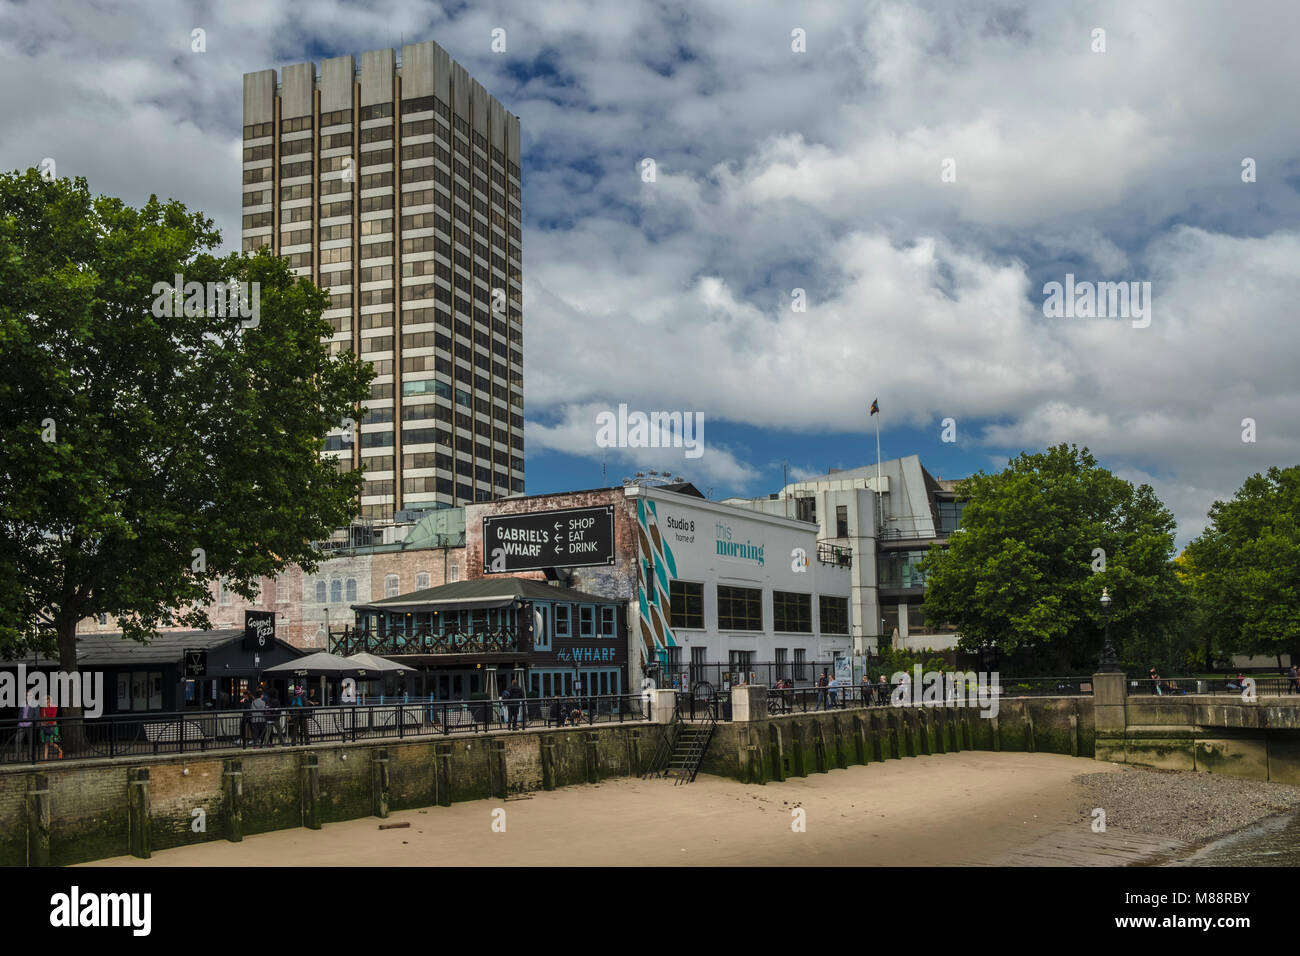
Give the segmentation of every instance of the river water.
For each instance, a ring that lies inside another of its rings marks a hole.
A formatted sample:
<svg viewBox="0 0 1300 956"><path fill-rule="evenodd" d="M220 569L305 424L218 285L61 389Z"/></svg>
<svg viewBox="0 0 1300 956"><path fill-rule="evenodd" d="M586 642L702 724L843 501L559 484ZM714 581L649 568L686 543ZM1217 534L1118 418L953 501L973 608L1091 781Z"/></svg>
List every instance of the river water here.
<svg viewBox="0 0 1300 956"><path fill-rule="evenodd" d="M1163 864L1169 866L1239 866L1262 867L1300 867L1300 812L1268 819L1236 833L1213 841L1184 859Z"/></svg>

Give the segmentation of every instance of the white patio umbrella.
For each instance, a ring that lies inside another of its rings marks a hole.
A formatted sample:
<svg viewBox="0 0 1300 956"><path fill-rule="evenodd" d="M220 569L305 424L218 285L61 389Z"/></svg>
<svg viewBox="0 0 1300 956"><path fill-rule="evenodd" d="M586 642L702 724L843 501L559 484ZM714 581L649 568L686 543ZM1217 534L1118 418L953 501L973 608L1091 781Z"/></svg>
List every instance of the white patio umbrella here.
<svg viewBox="0 0 1300 956"><path fill-rule="evenodd" d="M415 668L366 652L359 652L344 659L354 664L365 671L383 674L405 672L415 672Z"/></svg>

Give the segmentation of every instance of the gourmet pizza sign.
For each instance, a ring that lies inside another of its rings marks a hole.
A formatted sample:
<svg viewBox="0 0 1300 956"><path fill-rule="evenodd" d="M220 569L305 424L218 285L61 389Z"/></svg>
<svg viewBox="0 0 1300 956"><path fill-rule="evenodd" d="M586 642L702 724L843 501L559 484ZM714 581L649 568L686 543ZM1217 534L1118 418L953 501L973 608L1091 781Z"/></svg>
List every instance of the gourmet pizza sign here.
<svg viewBox="0 0 1300 956"><path fill-rule="evenodd" d="M484 573L505 573L554 567L576 567L610 565L614 563L613 506L603 506L485 517L483 521L484 556Z"/></svg>

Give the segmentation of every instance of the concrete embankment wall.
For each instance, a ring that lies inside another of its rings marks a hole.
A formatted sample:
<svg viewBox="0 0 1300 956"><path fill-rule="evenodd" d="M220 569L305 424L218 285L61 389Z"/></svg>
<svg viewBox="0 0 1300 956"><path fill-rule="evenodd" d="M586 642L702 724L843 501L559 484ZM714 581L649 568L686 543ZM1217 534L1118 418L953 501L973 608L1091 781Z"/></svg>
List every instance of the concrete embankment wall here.
<svg viewBox="0 0 1300 956"><path fill-rule="evenodd" d="M1114 696L1115 704L1103 708L1111 718L1100 720L1097 732L1097 757L1103 759L1163 769L1192 770L1300 785L1300 700L1293 697L1244 699L1230 696L1124 696L1122 685Z"/></svg>
<svg viewBox="0 0 1300 956"><path fill-rule="evenodd" d="M700 771L756 784L877 761L968 750L1047 752L1086 757L1094 756L1092 698L1086 697L1001 699L997 717L984 718L976 707L882 707L822 711L719 724Z"/></svg>
<svg viewBox="0 0 1300 956"><path fill-rule="evenodd" d="M391 811L508 795L639 774L651 760L665 733L663 724L637 723L492 734L470 737L440 737L99 761L74 761L0 768L0 865L63 865L123 855L148 856L152 851L294 827L318 828L321 824L369 816L385 817Z"/></svg>

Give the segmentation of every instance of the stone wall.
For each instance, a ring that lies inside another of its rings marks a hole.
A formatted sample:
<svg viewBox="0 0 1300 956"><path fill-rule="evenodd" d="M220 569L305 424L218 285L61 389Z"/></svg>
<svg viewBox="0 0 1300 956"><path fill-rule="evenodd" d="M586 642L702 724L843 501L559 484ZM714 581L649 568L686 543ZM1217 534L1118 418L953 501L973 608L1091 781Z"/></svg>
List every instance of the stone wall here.
<svg viewBox="0 0 1300 956"><path fill-rule="evenodd" d="M1000 699L998 716L984 719L978 709L951 706L850 708L761 718L747 722L719 723L700 771L756 784L877 761L968 750L997 750L1056 753L1087 757L1095 755L1091 697Z"/></svg>
<svg viewBox="0 0 1300 956"><path fill-rule="evenodd" d="M665 736L663 724L636 723L451 737L362 742L347 744L105 761L68 761L34 767L0 767L0 865L63 865L128 854L147 856L154 850L284 829L372 816L385 817L389 812L534 791L641 774Z"/></svg>
<svg viewBox="0 0 1300 956"><path fill-rule="evenodd" d="M1110 709L1123 717L1106 721L1097 730L1097 758L1162 769L1203 771L1254 779L1300 784L1300 700L1293 697L1259 698L1247 701L1237 696L1180 695L1174 696L1127 696L1122 678L1113 691L1118 704Z"/></svg>

